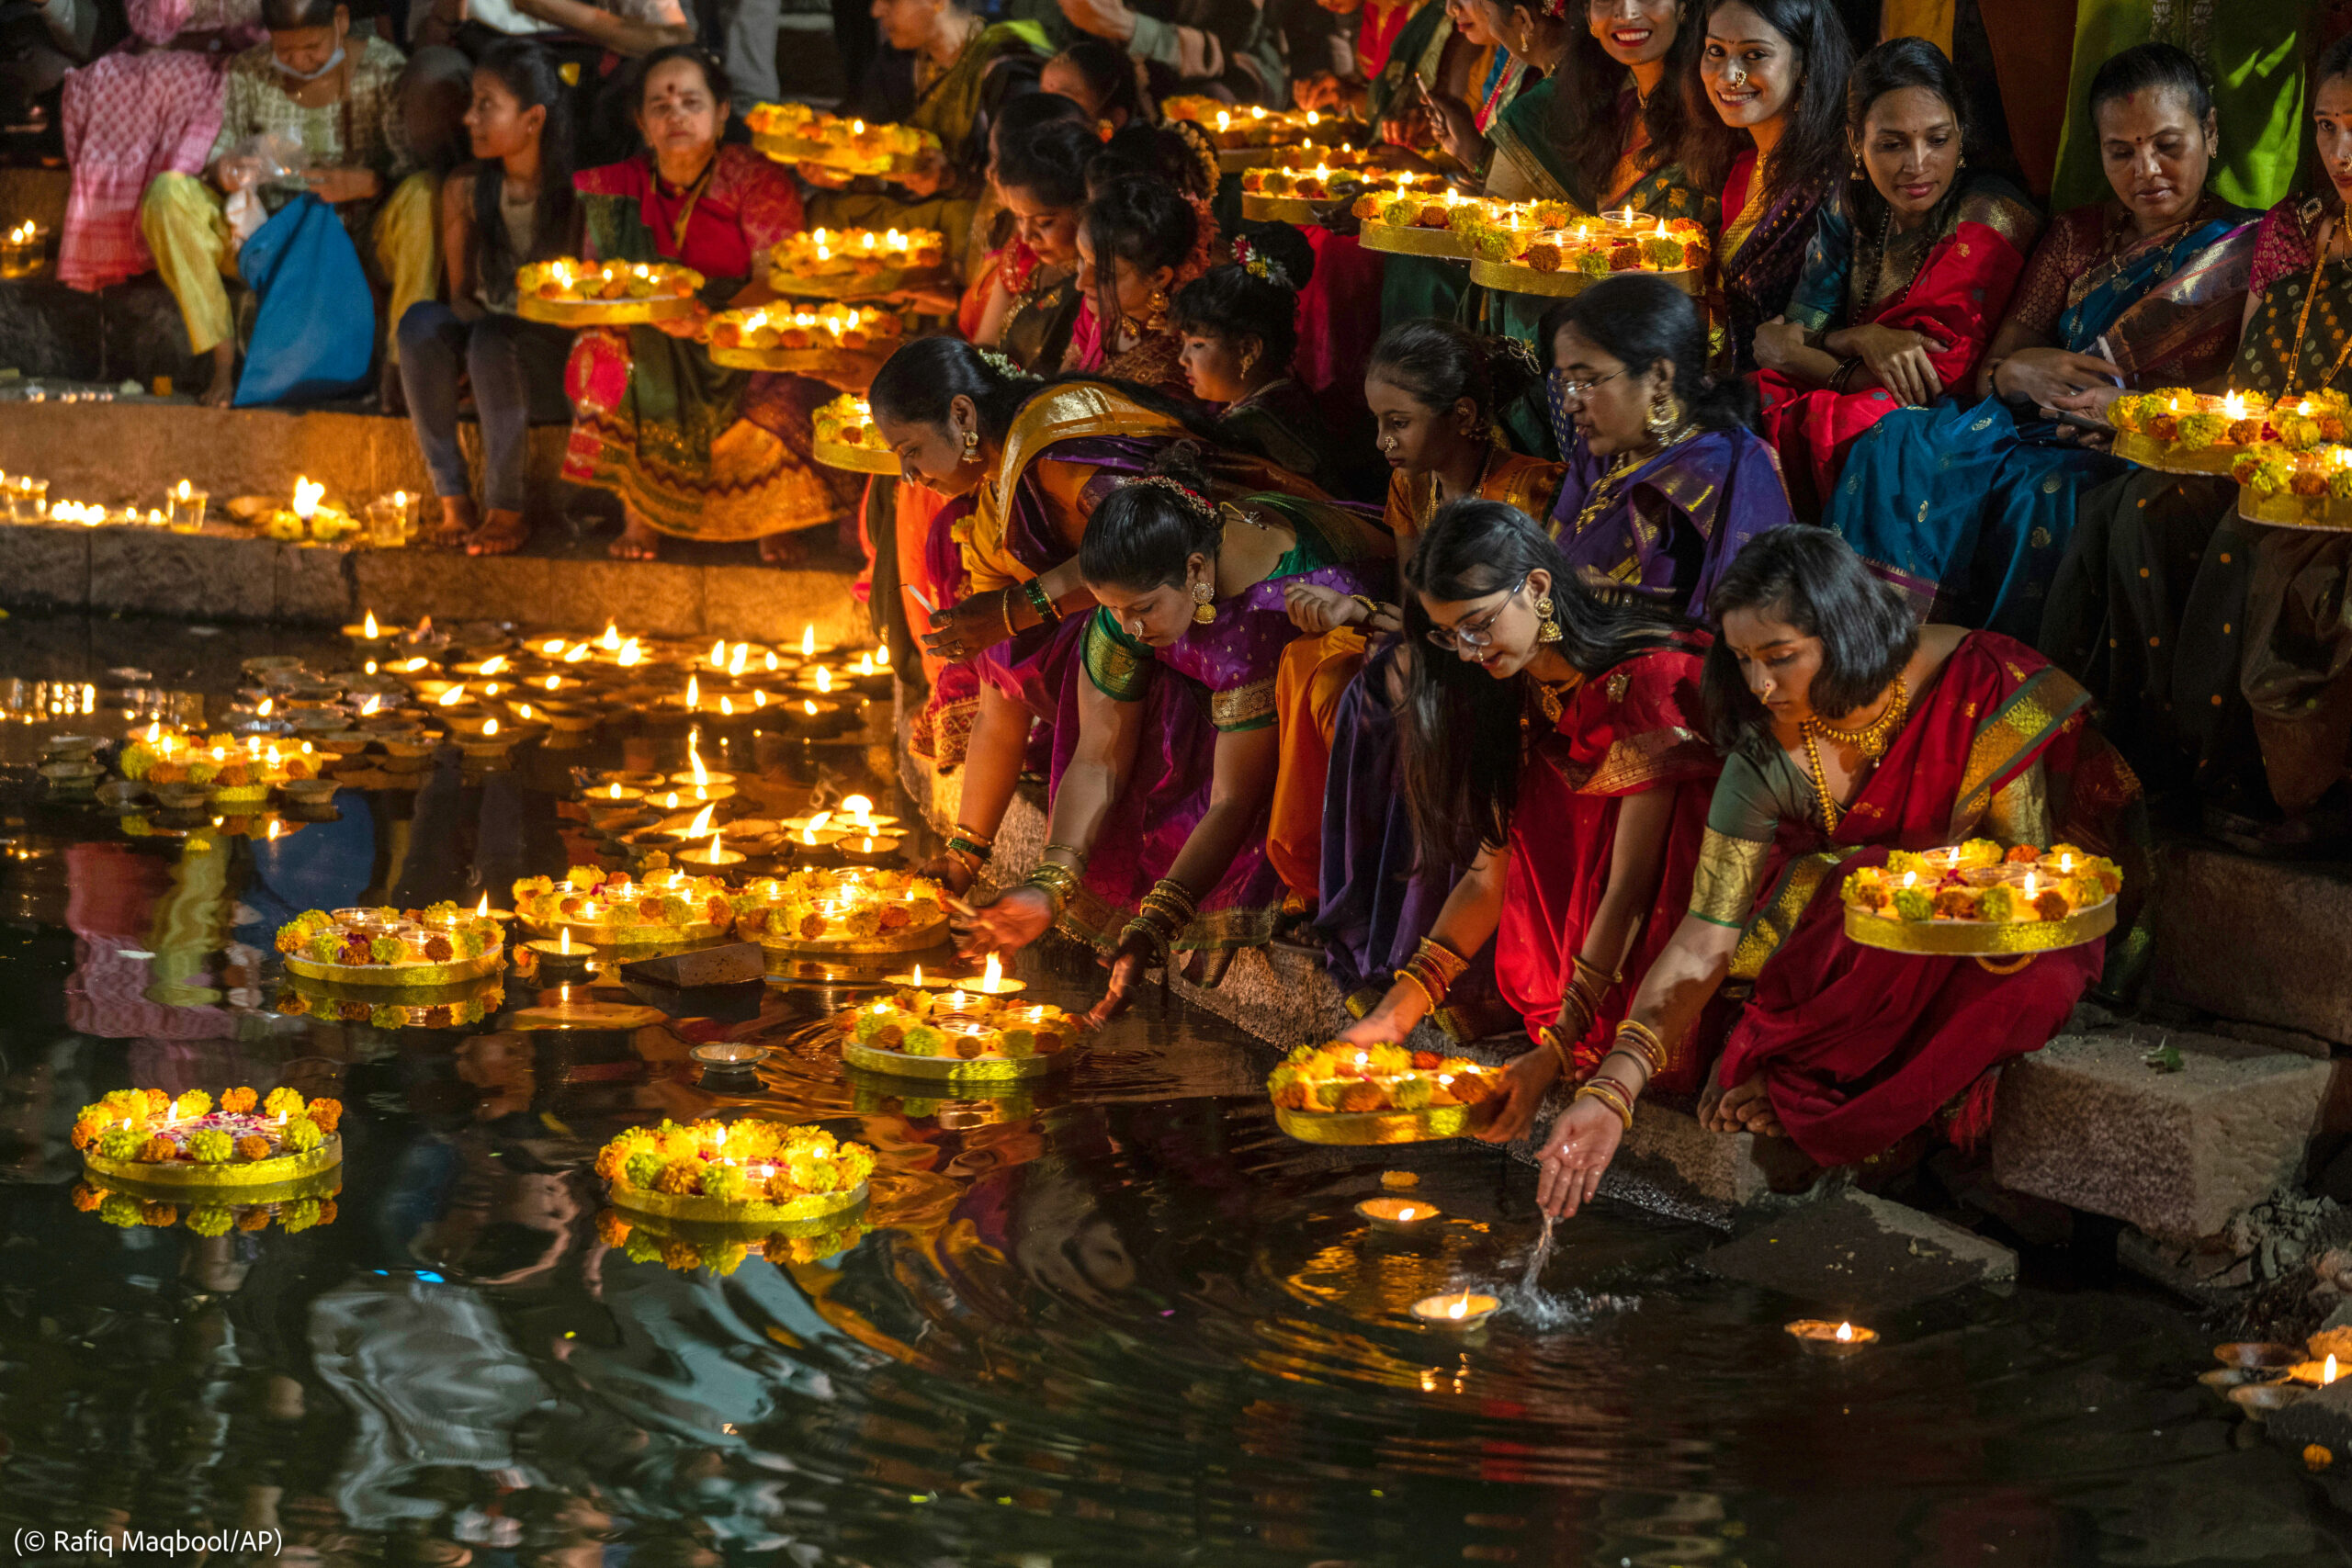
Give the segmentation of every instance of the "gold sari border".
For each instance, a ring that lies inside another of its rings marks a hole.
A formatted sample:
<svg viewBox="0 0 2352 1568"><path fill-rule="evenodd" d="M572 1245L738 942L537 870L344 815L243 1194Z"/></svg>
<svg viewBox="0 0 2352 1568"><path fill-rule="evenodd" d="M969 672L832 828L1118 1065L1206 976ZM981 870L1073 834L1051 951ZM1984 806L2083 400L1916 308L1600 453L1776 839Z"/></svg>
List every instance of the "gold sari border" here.
<svg viewBox="0 0 2352 1568"><path fill-rule="evenodd" d="M1746 928L1756 908L1757 892L1762 881L1763 866L1772 846L1770 841L1737 839L1710 827L1705 829L1694 874L1689 914L1716 925L1736 930Z"/></svg>
<svg viewBox="0 0 2352 1568"><path fill-rule="evenodd" d="M1979 728L1972 743L1950 825L1949 842L1963 839L1989 807L1995 788L2025 759L2090 703L2088 693L2070 676L2053 666L2046 666L2027 680Z"/></svg>
<svg viewBox="0 0 2352 1568"><path fill-rule="evenodd" d="M1801 857L1791 863L1774 893L1751 921L1735 951L1729 973L1732 979L1753 981L1793 930L1824 884L1844 861L1859 852L1859 847L1847 847Z"/></svg>

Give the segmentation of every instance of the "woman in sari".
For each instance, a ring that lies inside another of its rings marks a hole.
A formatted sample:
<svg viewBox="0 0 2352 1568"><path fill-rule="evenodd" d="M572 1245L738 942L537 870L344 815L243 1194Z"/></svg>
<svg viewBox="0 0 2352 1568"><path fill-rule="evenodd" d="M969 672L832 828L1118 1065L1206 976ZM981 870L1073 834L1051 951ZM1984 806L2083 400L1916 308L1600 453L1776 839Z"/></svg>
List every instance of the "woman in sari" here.
<svg viewBox="0 0 2352 1568"><path fill-rule="evenodd" d="M1220 410L1216 429L1221 442L1263 457L1333 494L1346 493L1340 476L1341 457L1314 400L1292 376L1292 357L1297 346L1298 291L1313 271L1314 251L1294 227L1272 223L1252 226L1235 239L1232 261L1215 267L1175 295L1170 321L1182 339L1181 365L1193 397Z"/></svg>
<svg viewBox="0 0 2352 1568"><path fill-rule="evenodd" d="M1041 91L1012 101L997 118L991 129L985 195L974 216L965 268L966 285L956 311L956 331L984 346L999 347L1015 300L1028 290L1039 258L1023 233L1023 220L1010 207L1004 177L1008 155L1034 148L1048 124L1062 123L1072 145L1099 148L1076 103ZM1083 157L1077 162L1077 197L1069 203L1073 217L1083 200ZM1065 268L1074 273L1074 249Z"/></svg>
<svg viewBox="0 0 2352 1568"><path fill-rule="evenodd" d="M985 183L992 117L1012 96L1034 91L1051 47L1035 21L991 21L955 0L875 0L873 11L886 43L844 111L873 122L907 124L937 136L942 149L888 182L871 178L848 179L817 165L800 164L800 175L821 189L809 202L811 220L825 228L934 229L944 233L954 259L961 259Z"/></svg>
<svg viewBox="0 0 2352 1568"><path fill-rule="evenodd" d="M1880 45L1858 60L1849 85L1848 117L1855 174L1825 207L1787 314L1757 328L1754 343L1768 437L1778 451L1796 513L1808 521L1822 515L1853 441L1898 405L1924 406L1973 377L2041 226L2038 214L2006 180L1964 171L1972 130L1964 86L1944 55L1923 39L1906 37Z"/></svg>
<svg viewBox="0 0 2352 1568"><path fill-rule="evenodd" d="M1080 305L1064 367L1136 383L1183 400L1193 395L1181 364L1182 337L1169 316L1172 293L1206 273L1216 250L1216 226L1203 191L1215 189L1205 179L1188 188L1152 173L1117 173L1120 165L1108 156L1090 179L1090 198L1078 230ZM1154 134L1170 143L1188 142L1196 131L1158 131Z"/></svg>
<svg viewBox="0 0 2352 1568"><path fill-rule="evenodd" d="M1283 765L1271 827L1272 852L1301 910L1316 910L1316 925L1346 988L1388 973L1414 948L1453 884L1453 866L1417 865L1408 819L1396 791L1397 644L1391 636L1374 652L1368 638L1402 627L1394 590L1356 601L1325 597L1319 607L1329 629L1293 646L1284 656L1277 694ZM1558 465L1512 452L1497 436L1498 413L1532 387L1536 370L1515 344L1451 323L1414 321L1387 330L1375 345L1365 382L1365 398L1376 419L1377 448L1392 468L1385 520L1401 555L1408 555L1440 506L1465 497L1500 502L1537 518L1548 516L1562 472Z"/></svg>
<svg viewBox="0 0 2352 1568"><path fill-rule="evenodd" d="M1756 369L1752 341L1758 325L1786 312L1824 199L1843 157L1843 93L1853 58L1844 26L1829 0L1711 0L1705 8L1699 79L1716 114L1735 133L1745 131L1752 145L1736 154L1723 185L1720 210L1724 226L1714 252L1733 363L1743 374Z"/></svg>
<svg viewBox="0 0 2352 1568"><path fill-rule="evenodd" d="M2111 59L2093 83L2094 111L2105 136L2114 200L2063 214L2045 234L1968 394L1889 413L1856 443L1826 518L1878 572L1906 592L1921 617L1986 627L2024 640L2039 636L2049 586L2075 530L2077 496L2127 470L2120 460L2084 446L2064 428L2017 410L2097 416L2121 388L2214 383L2235 351L2256 216L2222 202L2205 188L2218 129L2196 62L2169 44L2145 44Z"/></svg>
<svg viewBox="0 0 2352 1568"><path fill-rule="evenodd" d="M1097 1017L1114 1011L1148 968L1174 972L1179 954L1196 955L1194 976L1213 982L1236 949L1265 942L1283 903L1283 885L1265 857L1264 832L1277 763L1272 685L1282 651L1305 625L1296 592L1306 585L1346 596L1382 585L1392 571L1389 543L1368 509L1268 492L1219 502L1186 444L1176 444L1148 474L1121 482L1093 512L1077 564L1097 609L1054 652L1083 673L1060 683L1046 856L1028 880L978 912L967 952L1018 950L1056 922L1112 959L1111 985Z"/></svg>
<svg viewBox="0 0 2352 1568"><path fill-rule="evenodd" d="M724 73L703 51L682 45L647 56L638 87L636 119L649 150L625 163L585 170L575 176L591 254L598 259L680 263L704 275L703 312L653 325L593 329L580 333L565 374L575 417L562 472L568 480L615 492L623 503L627 525L610 553L621 559L653 559L659 534L708 540L761 539L763 558L780 563L797 557L797 546L776 536L834 522L842 505L810 454L811 414L833 392L814 380L714 367L701 344L710 307L750 306L775 298L761 272L767 249L801 224L799 202L788 173L747 147L718 144L729 106Z"/></svg>
<svg viewBox="0 0 2352 1568"><path fill-rule="evenodd" d="M961 340L936 336L908 343L884 365L868 391L876 433L899 461L901 479L949 499L945 520L960 551L968 592L932 617L927 649L945 660L973 660L980 681L966 752L960 809L942 872L960 893L984 864L1030 749L1032 725L1057 721L1067 665L1049 660L1056 640L1076 635L1083 619L1069 613L1093 604L1074 560L1092 511L1122 480L1146 471L1171 442L1210 439L1206 421L1148 391L1074 375L1043 382L1019 374ZM1256 459L1219 452L1209 458L1211 494L1220 501L1274 489L1320 499L1311 486Z"/></svg>
<svg viewBox="0 0 2352 1568"><path fill-rule="evenodd" d="M1743 377L1718 381L1707 377L1707 325L1694 299L1662 278L1634 274L1604 280L1547 311L1541 331L1554 359L1548 388L1555 433L1567 462L1552 524L1565 559L1584 587L1608 597L1643 600L1669 614L1699 618L1726 564L1757 535L1793 520L1770 450L1748 425L1756 412L1754 389Z"/></svg>
<svg viewBox="0 0 2352 1568"><path fill-rule="evenodd" d="M2340 773L2340 742L2331 741L2335 635L2326 629L2297 647L2311 622L2297 605L2323 606L2344 569L2328 536L2266 528L2237 517L2238 488L2233 479L2132 470L2082 497L2075 533L2052 585L2039 646L2092 690L2110 733L2158 797L2192 784L2202 798L2208 829L2253 852L2296 852L2341 826L2312 812ZM2267 213L2256 231L2243 333L2227 383L2262 400L2352 389L2352 270L2343 263L2342 214L2352 183L2352 39L2325 50L2312 69L2313 162L2328 184L2317 199L2291 196ZM2267 584L2260 598L2248 597L2258 565ZM2251 704L2264 712L2259 746Z"/></svg>
<svg viewBox="0 0 2352 1568"><path fill-rule="evenodd" d="M1720 766L1698 713L1705 636L1637 601L1609 602L1583 588L1543 526L1513 508L1473 499L1442 508L1407 568L1406 625L1438 651L1416 648L1400 707L1402 770L1417 841L1430 857L1466 866L1422 942L1380 1002L1341 1037L1364 1043L1401 1042L1448 995L1454 976L1492 939L1501 997L1538 1044L1510 1065L1508 1103L1481 1136L1495 1143L1519 1137L1555 1078L1585 1079L1597 1066L1647 969L1687 908L1710 798Z"/></svg>
<svg viewBox="0 0 2352 1568"><path fill-rule="evenodd" d="M1754 981L1753 995L1729 1033L1700 1117L1713 1131L1785 1137L1819 1166L1849 1165L1881 1154L1935 1122L1964 1147L1986 1131L2001 1064L2046 1043L2100 971L2103 949L2093 943L2041 953L2020 971L1996 974L1969 958L1896 954L1847 938L1840 889L1846 872L1883 863L1890 851L1922 851L1984 837L2007 846L2064 843L2111 856L2138 783L2087 723L2088 694L2028 649L1996 634L1918 625L1904 599L1827 530L1792 526L1760 536L1731 566L1710 604L1724 629L1706 658L1705 703L1717 746L1728 756L1710 809L1689 912L1651 966L1606 1058L1555 1126L1541 1153L1539 1201L1547 1213L1570 1213L1593 1195L1649 1080L1687 1080L1702 1067L1702 1018L1726 978Z"/></svg>

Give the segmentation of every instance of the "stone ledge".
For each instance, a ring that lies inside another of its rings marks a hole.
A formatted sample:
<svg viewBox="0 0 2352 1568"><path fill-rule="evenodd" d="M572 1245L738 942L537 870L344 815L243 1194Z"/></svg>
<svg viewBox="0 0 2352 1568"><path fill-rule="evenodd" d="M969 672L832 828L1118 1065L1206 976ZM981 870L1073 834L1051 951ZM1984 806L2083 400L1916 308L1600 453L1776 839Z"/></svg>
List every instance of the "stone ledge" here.
<svg viewBox="0 0 2352 1568"><path fill-rule="evenodd" d="M1826 1304L1842 1315L1895 1312L1970 1284L2003 1285L2016 1279L2017 1258L2009 1249L1909 1207L1849 1189L1756 1224L1736 1239L1700 1257L1699 1266L1717 1276L1762 1286L1803 1301Z"/></svg>
<svg viewBox="0 0 2352 1568"><path fill-rule="evenodd" d="M2183 1241L2214 1235L2235 1214L2299 1176L2327 1100L2334 1066L2239 1040L2135 1026L2062 1037L2012 1064L2003 1076L1993 1134L1993 1175L2005 1187L2124 1220L2160 1238ZM2161 1073L2144 1065L2143 1056L2162 1041L2180 1051L2183 1070Z"/></svg>
<svg viewBox="0 0 2352 1568"><path fill-rule="evenodd" d="M2258 862L2200 845L2175 844L2162 857L2159 893L2151 911L2154 942L2149 985L2154 996L2224 1018L2298 1032L2331 1042L2352 1044L2352 967L2344 963L2344 933L2352 928L2352 878L2342 866Z"/></svg>

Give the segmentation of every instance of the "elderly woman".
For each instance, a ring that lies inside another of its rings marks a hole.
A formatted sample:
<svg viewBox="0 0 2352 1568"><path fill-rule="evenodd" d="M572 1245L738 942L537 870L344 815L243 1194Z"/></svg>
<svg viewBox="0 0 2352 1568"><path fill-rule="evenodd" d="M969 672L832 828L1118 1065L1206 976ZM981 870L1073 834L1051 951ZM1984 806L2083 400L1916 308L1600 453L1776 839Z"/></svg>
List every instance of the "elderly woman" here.
<svg viewBox="0 0 2352 1568"><path fill-rule="evenodd" d="M2222 202L2205 187L2219 131L2201 73L2192 57L2167 44L2145 44L2109 60L2090 88L2115 199L2060 216L2046 233L1967 396L1892 412L1857 442L1826 517L1880 573L1905 591L1919 613L2030 639L2040 632L2047 589L2074 532L2078 495L2126 471L2120 461L2086 448L2045 415L2096 416L2126 383L2145 388L2217 382L2234 351L2254 246L2256 215Z"/></svg>
<svg viewBox="0 0 2352 1568"><path fill-rule="evenodd" d="M582 171L575 176L591 254L598 259L681 263L705 276L704 310L682 320L582 333L567 367L567 387L576 412L563 477L617 494L625 509L626 529L610 552L618 559L653 559L659 534L717 542L760 538L763 557L777 564L797 558L797 543L781 536L836 521L842 504L810 456L812 410L833 394L815 381L714 367L702 344L710 306L752 306L775 297L763 277L765 251L801 225L800 204L789 174L747 147L718 143L729 107L728 83L717 62L696 48L683 46L655 51L643 62L633 114L647 151L624 163Z"/></svg>
<svg viewBox="0 0 2352 1568"><path fill-rule="evenodd" d="M2019 972L1996 974L1968 959L1926 958L1864 946L1846 936L1840 888L1848 873L1912 852L1982 838L2007 846L2070 843L2098 856L2117 852L2120 818L2138 784L2087 723L2088 694L2030 650L1997 634L1917 624L1904 599L1829 531L1792 525L1759 536L1733 562L1709 602L1723 631L1707 656L1703 697L1717 749L1728 757L1710 807L1689 911L1652 964L1599 1072L1553 1129L1542 1151L1539 1200L1547 1212L1572 1213L1594 1193L1650 1080L1692 1072L1705 1043L1700 1022L1726 978L1754 981L1752 997L1730 1032L1701 1117L1711 1129L1786 1138L1819 1166L1848 1165L1883 1153L1934 1122L1965 1146L1985 1131L2001 1064L2047 1043L2102 966L2097 943L2044 953Z"/></svg>
<svg viewBox="0 0 2352 1568"><path fill-rule="evenodd" d="M1757 327L1754 349L1764 407L1764 433L1777 448L1796 513L1809 521L1822 515L1853 441L1900 405L1926 405L1973 378L2018 282L2041 220L2023 196L1998 177L1964 167L1973 131L1965 86L1945 55L1923 39L1905 37L1878 46L1857 61L1847 93L1852 176L1823 214L1786 316Z"/></svg>

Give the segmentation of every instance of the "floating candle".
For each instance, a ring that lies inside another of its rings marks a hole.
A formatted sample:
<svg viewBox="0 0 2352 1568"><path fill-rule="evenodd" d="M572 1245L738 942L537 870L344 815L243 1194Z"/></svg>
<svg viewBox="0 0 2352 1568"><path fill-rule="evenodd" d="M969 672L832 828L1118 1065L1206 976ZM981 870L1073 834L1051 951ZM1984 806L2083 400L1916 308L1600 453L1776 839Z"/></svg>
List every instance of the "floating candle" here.
<svg viewBox="0 0 2352 1568"><path fill-rule="evenodd" d="M1849 1321L1799 1320L1786 1324L1786 1330L1810 1351L1837 1358L1855 1353L1880 1338L1875 1330L1857 1325Z"/></svg>
<svg viewBox="0 0 2352 1568"><path fill-rule="evenodd" d="M1387 1197L1366 1199L1355 1205L1355 1212L1376 1228L1391 1230L1410 1230L1418 1228L1439 1217L1441 1212L1438 1207L1424 1201L1409 1201Z"/></svg>
<svg viewBox="0 0 2352 1568"><path fill-rule="evenodd" d="M585 945L574 946L568 929L564 929L557 940L536 939L524 945L533 954L539 977L544 982L560 986L582 982L590 977L592 953Z"/></svg>
<svg viewBox="0 0 2352 1568"><path fill-rule="evenodd" d="M1432 1296L1413 1303L1409 1310L1416 1318L1438 1326L1462 1328L1473 1327L1496 1313L1501 1304L1498 1297L1464 1290L1462 1293Z"/></svg>

